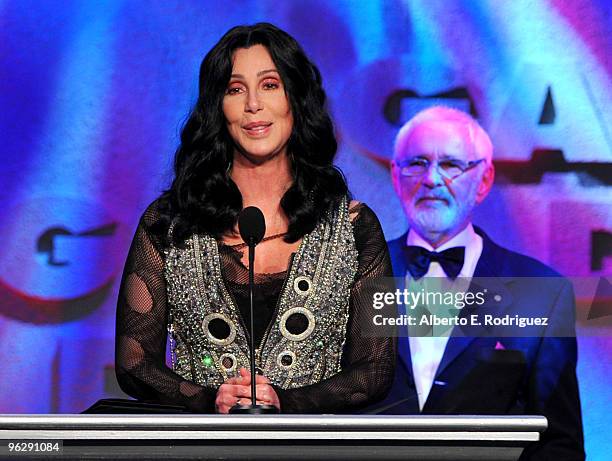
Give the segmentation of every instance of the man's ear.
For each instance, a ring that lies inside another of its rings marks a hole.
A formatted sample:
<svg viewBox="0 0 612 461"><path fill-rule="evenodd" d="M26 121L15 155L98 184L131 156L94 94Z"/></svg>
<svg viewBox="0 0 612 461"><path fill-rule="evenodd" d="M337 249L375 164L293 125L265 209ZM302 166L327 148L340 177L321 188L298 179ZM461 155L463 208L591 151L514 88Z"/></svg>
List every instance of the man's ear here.
<svg viewBox="0 0 612 461"><path fill-rule="evenodd" d="M484 200L489 193L493 185L495 176L495 170L492 163L487 166L485 171L478 187L476 198L476 203L479 204Z"/></svg>

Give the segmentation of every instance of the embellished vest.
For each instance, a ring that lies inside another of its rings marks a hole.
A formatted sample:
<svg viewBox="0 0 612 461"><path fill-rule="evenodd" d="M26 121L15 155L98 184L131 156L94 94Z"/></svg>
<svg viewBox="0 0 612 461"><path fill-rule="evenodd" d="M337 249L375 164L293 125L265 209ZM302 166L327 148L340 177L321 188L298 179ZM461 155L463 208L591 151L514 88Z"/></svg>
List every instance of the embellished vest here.
<svg viewBox="0 0 612 461"><path fill-rule="evenodd" d="M341 371L341 360L349 313L349 297L358 266L356 249L352 225L349 217L347 200L343 199L337 208L329 212L313 231L305 235L290 265L286 279L280 294L275 313L256 352L256 364L260 372L274 384L286 389L300 387L319 382ZM173 344L173 369L184 378L201 385L217 387L227 379L237 375L241 367L250 368L250 358L246 329L239 311L226 287L222 276L217 241L209 235L194 235L187 239L184 248L170 246L165 252L166 261L165 268L169 309L169 330Z"/></svg>

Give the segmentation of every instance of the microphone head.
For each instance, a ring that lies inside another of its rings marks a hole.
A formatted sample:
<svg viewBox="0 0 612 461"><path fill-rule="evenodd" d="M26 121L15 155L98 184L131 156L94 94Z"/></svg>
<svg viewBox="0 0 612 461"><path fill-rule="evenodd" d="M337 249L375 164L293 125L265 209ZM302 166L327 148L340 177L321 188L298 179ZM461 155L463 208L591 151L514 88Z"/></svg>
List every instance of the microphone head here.
<svg viewBox="0 0 612 461"><path fill-rule="evenodd" d="M243 209L240 214L238 220L238 225L240 234L245 243L249 245L256 245L262 240L265 234L265 229L266 229L264 216L260 209L256 207L251 206Z"/></svg>

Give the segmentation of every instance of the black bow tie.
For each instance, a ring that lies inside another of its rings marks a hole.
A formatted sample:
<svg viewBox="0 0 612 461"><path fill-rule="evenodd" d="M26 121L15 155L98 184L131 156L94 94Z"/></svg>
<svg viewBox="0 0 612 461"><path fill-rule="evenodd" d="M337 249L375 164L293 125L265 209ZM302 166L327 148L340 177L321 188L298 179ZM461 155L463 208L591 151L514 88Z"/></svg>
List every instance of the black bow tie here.
<svg viewBox="0 0 612 461"><path fill-rule="evenodd" d="M424 276L427 272L432 261L438 262L441 266L448 277L454 280L459 275L464 263L465 247L454 247L441 252L429 251L427 249L417 246L406 246L406 253L408 270L414 279L418 279Z"/></svg>

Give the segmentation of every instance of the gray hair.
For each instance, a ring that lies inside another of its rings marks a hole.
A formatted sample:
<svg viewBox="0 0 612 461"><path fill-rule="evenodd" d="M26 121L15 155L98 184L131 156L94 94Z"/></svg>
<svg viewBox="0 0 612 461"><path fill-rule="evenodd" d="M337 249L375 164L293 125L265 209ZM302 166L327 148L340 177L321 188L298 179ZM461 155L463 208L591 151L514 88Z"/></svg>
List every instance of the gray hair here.
<svg viewBox="0 0 612 461"><path fill-rule="evenodd" d="M493 146L489 136L476 120L470 115L460 110L445 106L438 105L430 107L419 112L408 121L399 131L395 139L394 153L394 157L398 155L399 141L405 138L408 138L414 128L424 122L431 121L439 122L443 121L461 124L466 128L470 142L475 152L480 156L486 159L487 164L492 164Z"/></svg>

